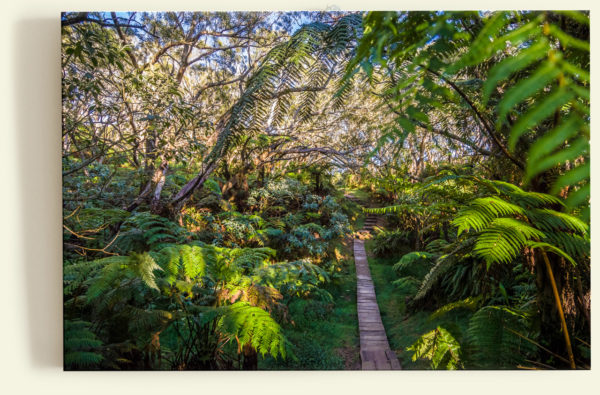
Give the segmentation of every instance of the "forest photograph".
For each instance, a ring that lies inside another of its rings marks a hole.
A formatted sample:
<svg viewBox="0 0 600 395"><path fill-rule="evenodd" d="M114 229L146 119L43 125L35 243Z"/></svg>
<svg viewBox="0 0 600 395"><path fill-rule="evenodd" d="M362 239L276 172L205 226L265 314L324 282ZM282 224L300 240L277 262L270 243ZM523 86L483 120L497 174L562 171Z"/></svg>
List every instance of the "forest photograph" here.
<svg viewBox="0 0 600 395"><path fill-rule="evenodd" d="M289 370L591 370L590 133L590 11L430 11L395 11L63 12L60 16L62 198L64 371Z"/></svg>

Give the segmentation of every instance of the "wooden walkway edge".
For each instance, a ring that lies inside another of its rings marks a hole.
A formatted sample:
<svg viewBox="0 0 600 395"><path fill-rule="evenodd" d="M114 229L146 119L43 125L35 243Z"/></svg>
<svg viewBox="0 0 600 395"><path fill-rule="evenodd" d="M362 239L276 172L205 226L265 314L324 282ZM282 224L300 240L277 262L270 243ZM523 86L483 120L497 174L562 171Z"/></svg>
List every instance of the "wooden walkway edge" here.
<svg viewBox="0 0 600 395"><path fill-rule="evenodd" d="M360 353L362 368L364 370L399 370L401 367L396 355L390 348L386 334L382 322L376 298L375 289L370 273L363 240L354 239L354 255L357 279L357 304L360 339Z"/></svg>

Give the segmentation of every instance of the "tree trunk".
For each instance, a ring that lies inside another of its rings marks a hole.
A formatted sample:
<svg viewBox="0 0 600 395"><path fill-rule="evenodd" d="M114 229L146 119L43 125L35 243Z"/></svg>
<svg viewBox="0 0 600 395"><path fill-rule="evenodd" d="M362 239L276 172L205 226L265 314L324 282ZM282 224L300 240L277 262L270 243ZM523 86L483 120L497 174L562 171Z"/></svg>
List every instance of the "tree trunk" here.
<svg viewBox="0 0 600 395"><path fill-rule="evenodd" d="M153 181L156 185L152 198L151 203L151 209L152 213L156 214L161 211L161 207L160 196L166 180L166 174L168 167L166 161L163 161L160 166L155 173Z"/></svg>
<svg viewBox="0 0 600 395"><path fill-rule="evenodd" d="M256 351L252 348L250 344L245 344L243 348L243 356L242 370L258 370L258 357Z"/></svg>
<svg viewBox="0 0 600 395"><path fill-rule="evenodd" d="M187 200L191 197L193 193L196 189L201 187L214 171L217 167L219 160L215 160L207 166L204 171L199 174L183 186L177 194L173 197L169 203L171 209L170 211L175 215L179 212Z"/></svg>

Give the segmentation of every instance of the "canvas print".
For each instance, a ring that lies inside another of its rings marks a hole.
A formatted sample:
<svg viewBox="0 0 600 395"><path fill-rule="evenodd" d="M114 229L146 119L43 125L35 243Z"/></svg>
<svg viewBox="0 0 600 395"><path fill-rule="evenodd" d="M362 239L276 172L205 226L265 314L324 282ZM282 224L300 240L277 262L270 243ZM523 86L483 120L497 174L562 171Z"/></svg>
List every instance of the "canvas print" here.
<svg viewBox="0 0 600 395"><path fill-rule="evenodd" d="M590 17L588 11L184 12L106 12L64 12L61 16L64 342L64 370L231 370L590 369Z"/></svg>

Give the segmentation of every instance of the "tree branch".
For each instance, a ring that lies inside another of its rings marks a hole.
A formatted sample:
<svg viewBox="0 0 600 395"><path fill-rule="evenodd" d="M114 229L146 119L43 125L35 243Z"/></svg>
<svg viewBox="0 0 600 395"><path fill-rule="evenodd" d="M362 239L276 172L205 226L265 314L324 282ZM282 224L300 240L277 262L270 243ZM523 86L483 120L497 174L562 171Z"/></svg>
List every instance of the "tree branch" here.
<svg viewBox="0 0 600 395"><path fill-rule="evenodd" d="M472 110L490 136L504 155L522 170L525 170L525 164L520 160L512 155L500 140L494 130L469 98L455 83L443 77L440 73L425 66L421 65L426 71L438 77L450 86L462 97Z"/></svg>

